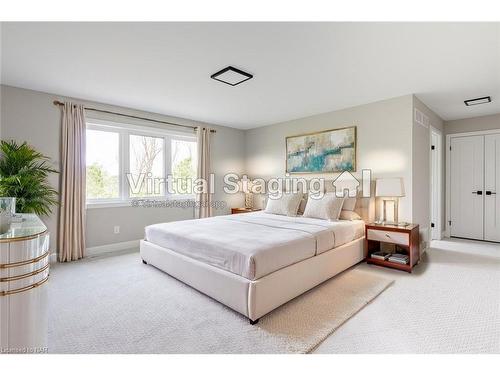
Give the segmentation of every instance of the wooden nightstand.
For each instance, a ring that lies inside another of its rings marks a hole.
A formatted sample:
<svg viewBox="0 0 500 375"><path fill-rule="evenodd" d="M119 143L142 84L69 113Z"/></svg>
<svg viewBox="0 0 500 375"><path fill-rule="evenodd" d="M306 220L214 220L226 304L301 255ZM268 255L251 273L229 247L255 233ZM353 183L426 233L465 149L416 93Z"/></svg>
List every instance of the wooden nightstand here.
<svg viewBox="0 0 500 375"><path fill-rule="evenodd" d="M261 211L261 209L257 209L239 208L231 208L231 214L235 214L246 213L252 212Z"/></svg>
<svg viewBox="0 0 500 375"><path fill-rule="evenodd" d="M420 261L419 240L419 225L415 224L410 224L406 227L371 223L366 225L365 230L365 242L367 250L367 263L388 267L409 272L411 273L413 267ZM371 253L381 250L381 243L396 245L400 250L409 255L409 264L401 264L379 259L371 258Z"/></svg>

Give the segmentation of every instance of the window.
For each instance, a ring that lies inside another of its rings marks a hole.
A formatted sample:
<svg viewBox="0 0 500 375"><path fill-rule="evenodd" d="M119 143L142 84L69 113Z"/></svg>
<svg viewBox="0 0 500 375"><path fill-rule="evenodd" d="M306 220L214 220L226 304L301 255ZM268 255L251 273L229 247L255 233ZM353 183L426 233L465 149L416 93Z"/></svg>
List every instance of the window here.
<svg viewBox="0 0 500 375"><path fill-rule="evenodd" d="M120 165L119 156L119 133L109 131L93 130L87 129L86 134L87 148L86 153L87 157L86 162L87 185L86 193L87 199L115 199L120 197L119 186Z"/></svg>
<svg viewBox="0 0 500 375"><path fill-rule="evenodd" d="M184 135L166 131L159 129L93 120L87 122L86 141L86 169L87 173L86 188L87 204L93 205L110 204L122 205L127 204L130 198L156 198L181 197L188 198L192 197L192 179L196 179L196 169L197 147L194 135ZM172 185L167 188L168 180ZM170 174L172 178L167 179Z"/></svg>
<svg viewBox="0 0 500 375"><path fill-rule="evenodd" d="M191 191L190 186L186 185L196 177L196 150L197 152L196 142L177 139L173 139L171 142L171 159L173 183L173 189L175 194L186 194Z"/></svg>
<svg viewBox="0 0 500 375"><path fill-rule="evenodd" d="M163 195L163 184L161 184L161 179L165 178L164 151L164 139L159 137L155 137L139 135L129 135L129 154L130 178L134 178L135 183L129 187L131 197L136 197L159 196ZM138 186L138 190L134 191L134 186Z"/></svg>

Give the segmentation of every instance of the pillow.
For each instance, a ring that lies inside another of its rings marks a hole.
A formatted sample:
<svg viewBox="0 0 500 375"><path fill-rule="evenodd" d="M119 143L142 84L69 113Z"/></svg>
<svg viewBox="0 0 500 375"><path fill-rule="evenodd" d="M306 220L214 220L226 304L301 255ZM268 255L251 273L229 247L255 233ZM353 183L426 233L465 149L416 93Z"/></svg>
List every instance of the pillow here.
<svg viewBox="0 0 500 375"><path fill-rule="evenodd" d="M356 204L357 197L346 197L343 205L342 210L347 211L354 211Z"/></svg>
<svg viewBox="0 0 500 375"><path fill-rule="evenodd" d="M273 214L291 216L296 216L299 205L302 198L303 193L283 193L280 198L269 196L266 207L264 212Z"/></svg>
<svg viewBox="0 0 500 375"><path fill-rule="evenodd" d="M360 220L362 219L359 214L355 213L357 212L342 209L341 213L340 211L339 219L342 220L351 220L349 221L356 220ZM345 206L345 201L344 204Z"/></svg>
<svg viewBox="0 0 500 375"><path fill-rule="evenodd" d="M336 197L335 193L325 193L321 199L315 199L310 196L307 201L306 207L303 216L305 217L316 218L334 221L338 220L343 203L345 198L340 198Z"/></svg>

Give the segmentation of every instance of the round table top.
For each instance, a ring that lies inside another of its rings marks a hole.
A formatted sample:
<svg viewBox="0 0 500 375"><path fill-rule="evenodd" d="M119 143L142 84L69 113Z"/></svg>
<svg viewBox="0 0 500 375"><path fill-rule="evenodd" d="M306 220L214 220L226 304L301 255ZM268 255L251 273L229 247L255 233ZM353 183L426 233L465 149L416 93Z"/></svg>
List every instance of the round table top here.
<svg viewBox="0 0 500 375"><path fill-rule="evenodd" d="M0 242L9 242L30 239L46 232L47 228L40 218L35 214L15 214L15 215L11 222L0 225Z"/></svg>

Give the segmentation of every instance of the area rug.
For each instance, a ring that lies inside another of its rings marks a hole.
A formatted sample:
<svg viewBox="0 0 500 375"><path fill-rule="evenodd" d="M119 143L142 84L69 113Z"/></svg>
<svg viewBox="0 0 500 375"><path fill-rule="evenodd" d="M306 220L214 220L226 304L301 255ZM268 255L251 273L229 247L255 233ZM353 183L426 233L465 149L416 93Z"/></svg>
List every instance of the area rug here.
<svg viewBox="0 0 500 375"><path fill-rule="evenodd" d="M289 302L260 319L257 325L251 326L246 318L149 265L143 265L137 252L127 254L84 260L66 264L57 264L52 268L49 286L49 353L309 353L346 321L383 292L394 281L375 275L371 272L358 270L354 267Z"/></svg>

